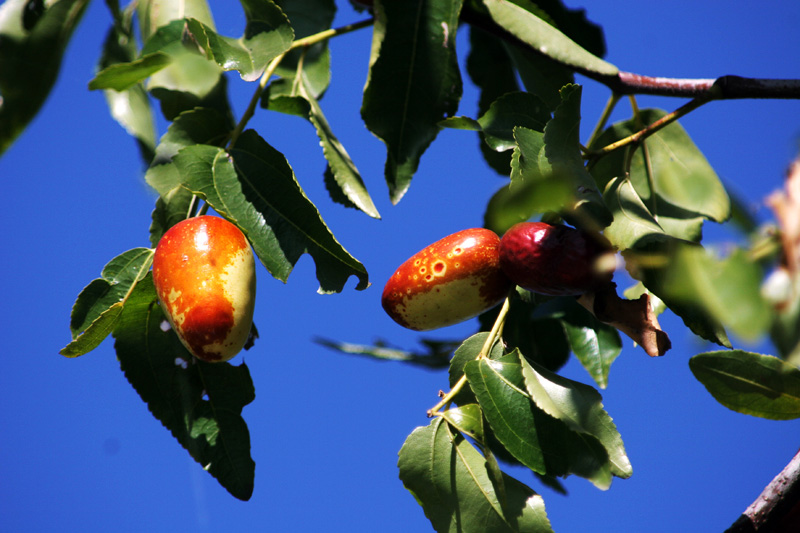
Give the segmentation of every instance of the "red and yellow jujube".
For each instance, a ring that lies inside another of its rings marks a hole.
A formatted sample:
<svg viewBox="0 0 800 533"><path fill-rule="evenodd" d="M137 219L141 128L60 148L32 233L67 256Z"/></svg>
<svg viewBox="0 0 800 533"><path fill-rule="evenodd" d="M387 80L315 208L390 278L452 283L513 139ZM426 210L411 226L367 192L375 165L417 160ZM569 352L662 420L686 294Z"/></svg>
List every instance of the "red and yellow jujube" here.
<svg viewBox="0 0 800 533"><path fill-rule="evenodd" d="M159 241L153 260L153 279L160 303L172 327L186 348L198 359L211 362L228 361L241 350L248 339L252 325L255 300L255 263L252 251L243 233L233 224L221 218L212 216L198 216L183 221L170 228Z"/></svg>

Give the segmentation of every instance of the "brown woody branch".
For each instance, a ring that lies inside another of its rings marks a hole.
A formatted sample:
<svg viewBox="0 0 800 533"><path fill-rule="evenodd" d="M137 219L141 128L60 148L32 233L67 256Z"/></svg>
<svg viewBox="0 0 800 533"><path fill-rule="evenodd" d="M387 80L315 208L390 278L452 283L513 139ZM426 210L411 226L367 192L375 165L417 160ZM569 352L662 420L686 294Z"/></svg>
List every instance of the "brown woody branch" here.
<svg viewBox="0 0 800 533"><path fill-rule="evenodd" d="M800 450L778 476L774 478L757 498L725 533L794 533L800 531Z"/></svg>

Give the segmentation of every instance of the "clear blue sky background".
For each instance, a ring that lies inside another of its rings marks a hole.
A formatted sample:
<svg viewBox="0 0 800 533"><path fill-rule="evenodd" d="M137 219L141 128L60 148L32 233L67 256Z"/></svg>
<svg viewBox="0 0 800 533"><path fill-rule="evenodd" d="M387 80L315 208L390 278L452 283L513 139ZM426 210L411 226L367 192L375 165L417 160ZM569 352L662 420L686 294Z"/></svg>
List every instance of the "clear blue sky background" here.
<svg viewBox="0 0 800 533"><path fill-rule="evenodd" d="M330 123L358 165L384 219L379 222L330 202L322 184L323 161L312 126L299 119L260 111L250 124L287 156L300 181L344 246L368 267L373 287L358 293L352 279L342 295L318 296L312 259L304 256L285 286L260 269L256 318L262 339L243 356L253 376L257 397L242 413L250 428L256 471L255 493L249 503L235 500L199 467L150 413L120 372L110 339L97 350L75 360L57 354L69 340L69 312L77 294L119 252L148 244L148 223L155 197L145 184L136 145L109 116L101 93L86 90L110 19L103 2L93 1L68 50L59 82L38 118L0 161L5 200L0 219L3 368L0 374L0 531L430 531L430 524L397 477L397 451L414 427L428 423L425 413L447 382L447 374L338 354L311 343L314 335L366 344L381 338L410 349L420 335L397 327L382 311L379 301L383 284L400 262L423 246L459 229L481 225L485 201L503 182L481 160L473 133L445 130L424 157L409 193L396 208L390 205L383 178L384 146L366 131L358 115L367 69L370 29L333 41L333 83L322 104ZM796 452L800 441L799 423L767 421L737 414L716 403L688 371L688 357L711 348L694 337L670 314L661 319L675 347L656 361L628 342L613 368L603 402L622 433L635 473L603 493L581 478L567 478L568 497L540 486L526 470L510 472L542 493L555 531L724 531ZM625 71L672 77L714 77L725 74L800 78L800 5L796 2L663 1L604 0L589 3L589 17L605 27L609 60ZM800 101L733 101L709 104L681 122L724 180L765 219L763 196L782 185L783 173L800 146ZM609 94L604 87L584 79L584 141ZM221 34L240 35L242 19L237 2L212 2ZM254 88L234 76L230 85L232 104L240 114ZM465 338L477 327L470 321L429 335L439 339ZM477 92L467 84L459 114L475 116ZM562 373L588 384L589 375L573 359ZM677 107L682 101L640 97L640 106ZM360 19L344 4L337 25ZM736 237L708 226L706 234L715 241ZM458 42L465 53L466 31ZM769 346L739 346L766 351Z"/></svg>

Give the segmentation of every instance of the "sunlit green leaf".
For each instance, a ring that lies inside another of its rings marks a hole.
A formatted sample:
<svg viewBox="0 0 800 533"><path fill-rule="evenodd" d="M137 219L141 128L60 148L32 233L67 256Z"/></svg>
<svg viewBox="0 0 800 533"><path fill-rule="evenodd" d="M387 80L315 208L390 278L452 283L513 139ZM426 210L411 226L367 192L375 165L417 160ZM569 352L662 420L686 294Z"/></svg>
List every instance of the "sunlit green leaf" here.
<svg viewBox="0 0 800 533"><path fill-rule="evenodd" d="M605 448L609 456L612 475L625 478L632 476L632 468L619 433L611 418L603 408L601 395L592 387L560 376L520 357L520 361L526 389L537 406L551 416L563 422L574 432L588 434L596 437Z"/></svg>
<svg viewBox="0 0 800 533"><path fill-rule="evenodd" d="M404 486L411 492L420 504L435 530L440 533L475 533L552 532L546 514L542 498L527 486L505 474L501 474L502 489L496 486L497 481L483 456L461 435L452 431L444 420L437 417L429 426L416 428L409 436L400 451L398 465ZM505 495L502 502L498 494Z"/></svg>
<svg viewBox="0 0 800 533"><path fill-rule="evenodd" d="M63 53L88 4L88 0L61 0L49 2L44 11L33 24L29 23L27 28L23 26L23 16L28 0L8 0L0 6L0 44L2 48L0 55L0 139L0 155L5 151L36 115L48 96L58 76Z"/></svg>
<svg viewBox="0 0 800 533"><path fill-rule="evenodd" d="M143 81L151 75L171 63L172 59L167 55L161 52L155 52L126 63L118 63L110 65L99 72L89 83L89 90L106 89L112 89L116 91L123 91Z"/></svg>
<svg viewBox="0 0 800 533"><path fill-rule="evenodd" d="M75 357L86 354L101 344L112 331L123 310L123 302L117 302L104 311L82 332L72 341L68 345L61 349L59 353L67 357Z"/></svg>
<svg viewBox="0 0 800 533"><path fill-rule="evenodd" d="M633 247L639 242L646 239L664 237L665 231L657 222L633 187L629 179L615 177L608 182L604 194L605 203L612 213L613 221L604 231L604 236L619 250L625 250Z"/></svg>
<svg viewBox="0 0 800 533"><path fill-rule="evenodd" d="M615 66L599 58L586 50L549 23L533 13L514 3L506 0L483 0L483 4L488 8L491 17L501 27L540 53L575 69L588 71L603 75L612 76L617 74L618 70Z"/></svg>
<svg viewBox="0 0 800 533"><path fill-rule="evenodd" d="M467 363L476 359L480 353L488 337L489 331L477 333L464 340L462 344L456 349L450 362L449 373L449 383L451 388L461 379L464 374L464 368ZM459 405L465 405L475 401L474 396L469 388L465 387L454 397L454 402ZM504 353L502 343L495 342L487 355L490 359L501 358Z"/></svg>
<svg viewBox="0 0 800 533"><path fill-rule="evenodd" d="M125 376L146 404L150 412L163 424L198 463L215 478L230 493L240 500L248 500L253 492L255 464L250 455L250 440L248 428L241 416L242 408L254 400L255 392L249 371L244 363L236 367L228 363L206 363L195 359L183 346L175 333L170 329L157 300L151 276L147 276L136 287L128 301L114 331L116 353Z"/></svg>
<svg viewBox="0 0 800 533"><path fill-rule="evenodd" d="M214 23L210 8L206 0L137 0L137 11L142 41L147 41L159 28L168 24L172 21L185 18L193 18L214 29Z"/></svg>
<svg viewBox="0 0 800 533"><path fill-rule="evenodd" d="M735 411L759 417L777 420L784 420L800 418L800 369L772 356L738 350L701 353L691 358L689 364L694 375L721 404Z"/></svg>
<svg viewBox="0 0 800 533"><path fill-rule="evenodd" d="M274 277L285 282L295 264L304 253L310 253L316 264L321 293L339 292L352 274L360 279L356 289L361 290L369 285L367 273L363 265L349 254L333 236L313 203L306 197L285 157L277 151L252 130L247 130L240 137L230 155L222 149L206 145L196 145L183 148L173 160L181 175L183 185L204 199L219 213L235 221L248 237L261 262Z"/></svg>
<svg viewBox="0 0 800 533"><path fill-rule="evenodd" d="M422 155L439 131L438 123L444 118L454 114L461 96L462 88L455 47L461 0L411 0L404 2L377 2L370 70L365 89L361 113L367 128L385 142L387 149L385 173L392 202L397 203L407 191Z"/></svg>
<svg viewBox="0 0 800 533"><path fill-rule="evenodd" d="M148 273L153 257L153 250L146 248L134 248L117 256L107 263L101 273L101 278L95 279L81 291L72 309L70 324L73 339L75 339L88 328L114 305L120 303L124 303L131 290Z"/></svg>
<svg viewBox="0 0 800 533"><path fill-rule="evenodd" d="M443 412L442 417L455 428L459 431L481 442L484 437L483 418L481 408L476 404L468 404L463 406L450 408Z"/></svg>
<svg viewBox="0 0 800 533"><path fill-rule="evenodd" d="M630 182L635 192L667 233L676 237L688 240L697 240L699 236L700 217L720 222L727 220L731 212L730 200L725 189L713 169L679 123L672 123L646 139L647 161L642 148L638 148L631 159L627 150L618 150L598 160L591 171L599 182L604 184L616 177L624 176L630 158ZM616 123L602 134L591 148L599 148L628 136L664 116L665 111L654 109L641 110L639 118Z"/></svg>
<svg viewBox="0 0 800 533"><path fill-rule="evenodd" d="M611 480L611 466L607 452L597 438L589 434L573 432L566 424L552 417L537 407L526 390L518 351L497 360L483 359L466 363L465 370L469 383L496 437L511 454L524 465L537 473L558 476L565 476L573 473L586 478L600 488L609 488Z"/></svg>

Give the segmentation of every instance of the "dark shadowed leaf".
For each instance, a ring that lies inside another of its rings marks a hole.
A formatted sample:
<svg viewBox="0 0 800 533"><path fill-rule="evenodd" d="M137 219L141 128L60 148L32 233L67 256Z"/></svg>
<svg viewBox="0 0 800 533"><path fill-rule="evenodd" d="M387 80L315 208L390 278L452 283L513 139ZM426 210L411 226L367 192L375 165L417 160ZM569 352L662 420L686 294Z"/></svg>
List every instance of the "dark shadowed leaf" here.
<svg viewBox="0 0 800 533"><path fill-rule="evenodd" d="M483 0L484 5L488 8L491 18L500 26L526 44L530 46L538 52L574 69L593 72L597 74L612 76L617 74L618 70L615 66L603 60L589 52L545 20L525 8L506 0Z"/></svg>
<svg viewBox="0 0 800 533"><path fill-rule="evenodd" d="M490 470L484 457L461 435L453 431L443 419L437 417L429 426L417 428L409 435L399 453L398 465L402 482L419 502L435 530L440 533L473 533L552 532L542 498L526 485L502 473L499 480ZM498 493L505 496L501 502ZM502 482L502 489L496 485Z"/></svg>
<svg viewBox="0 0 800 533"><path fill-rule="evenodd" d="M494 101L486 112L477 120L482 128L485 140L492 149L499 151L511 150L518 145L514 135L514 130L517 126L543 133L546 124L551 118L549 110L545 104L536 96L525 92L506 93Z"/></svg>
<svg viewBox="0 0 800 533"><path fill-rule="evenodd" d="M397 203L407 191L422 155L439 131L438 123L444 118L455 114L462 91L462 86L455 48L461 0L411 0L404 2L377 3L369 77L365 88L361 114L368 129L385 142L387 149L385 173L392 202Z"/></svg>
<svg viewBox="0 0 800 533"><path fill-rule="evenodd" d="M797 367L772 356L737 350L700 353L689 360L689 365L694 375L721 404L737 412L774 420L786 420L800 418L800 371Z"/></svg>
<svg viewBox="0 0 800 533"><path fill-rule="evenodd" d="M60 352L63 356L74 357L87 353L99 345L112 330L131 292L137 284L148 272L153 258L153 249L136 248L127 251L114 258L103 268L100 278L94 280L82 290L73 306L70 319L70 325L73 341Z"/></svg>
<svg viewBox="0 0 800 533"><path fill-rule="evenodd" d="M255 464L250 455L250 438L248 428L241 415L242 408L254 400L255 392L248 368L244 363L238 366L227 363L206 363L195 359L183 346L176 334L170 329L158 303L152 279L149 275L136 288L126 304L121 317L114 331L115 347L122 371L152 413L173 435L189 454L231 494L240 500L248 500L253 492Z"/></svg>
<svg viewBox="0 0 800 533"><path fill-rule="evenodd" d="M285 282L295 264L304 253L309 253L314 259L321 293L339 292L352 274L360 279L356 289L361 290L369 285L367 273L363 265L349 254L334 237L322 219L320 213L304 193L284 156L277 151L252 130L247 130L239 138L235 147L229 156L223 149L206 145L196 145L183 148L173 160L180 173L183 185L204 199L219 213L236 222L248 238L262 263L274 277Z"/></svg>
<svg viewBox="0 0 800 533"><path fill-rule="evenodd" d="M45 101L58 76L63 53L88 4L88 0L62 0L50 2L34 24L28 24L27 28L23 26L23 12L28 4L28 0L8 0L0 6L0 103L0 155L4 152L35 116Z"/></svg>

